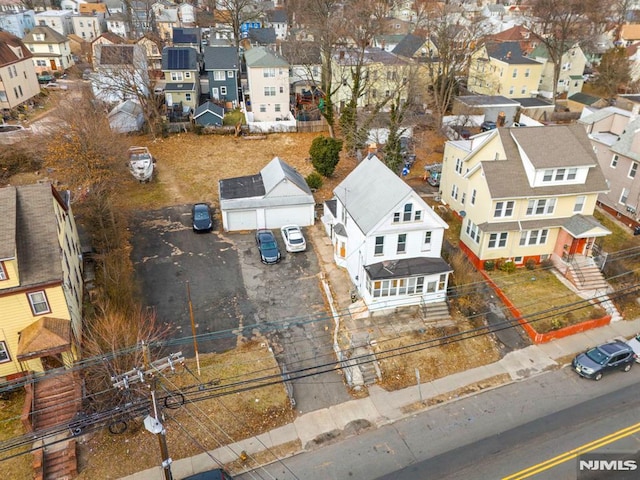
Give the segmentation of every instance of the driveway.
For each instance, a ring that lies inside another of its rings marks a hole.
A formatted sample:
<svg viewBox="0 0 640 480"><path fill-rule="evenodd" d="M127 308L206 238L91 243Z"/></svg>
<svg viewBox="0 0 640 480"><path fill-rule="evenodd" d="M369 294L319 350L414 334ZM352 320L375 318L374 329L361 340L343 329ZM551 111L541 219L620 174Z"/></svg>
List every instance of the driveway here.
<svg viewBox="0 0 640 480"><path fill-rule="evenodd" d="M283 371L293 372L335 362L332 346L332 326L330 317L327 313L319 279L320 268L316 254L309 248L305 253L287 254L278 232L274 230L283 254L283 260L277 265L264 265L260 261L253 233L223 233L195 234L191 228L190 204L153 211L138 212L132 220L133 244L132 258L141 289L143 305L155 308L159 323L170 325L173 340L192 336L187 291L188 280L200 352L224 351L235 347L239 336L250 338L257 333L267 338ZM297 410L304 413L351 400L338 370L291 381ZM190 339L178 347L187 356L194 354Z"/></svg>

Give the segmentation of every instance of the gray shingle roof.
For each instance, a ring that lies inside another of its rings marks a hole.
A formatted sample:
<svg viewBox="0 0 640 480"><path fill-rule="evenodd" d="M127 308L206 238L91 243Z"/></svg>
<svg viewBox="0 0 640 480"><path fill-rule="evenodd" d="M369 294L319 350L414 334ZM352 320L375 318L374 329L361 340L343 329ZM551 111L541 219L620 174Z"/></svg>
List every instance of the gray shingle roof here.
<svg viewBox="0 0 640 480"><path fill-rule="evenodd" d="M380 280L384 279L408 277L422 275L431 275L451 272L454 270L441 258L414 257L410 258L376 263L364 267L368 274L371 280Z"/></svg>
<svg viewBox="0 0 640 480"><path fill-rule="evenodd" d="M261 68L284 67L288 68L289 64L283 59L272 52L265 47L254 47L244 52L245 61L248 67L257 68Z"/></svg>
<svg viewBox="0 0 640 480"><path fill-rule="evenodd" d="M618 154L628 157L634 160L640 160L640 154L637 150L636 144L638 136L638 130L640 130L640 118L638 118L628 123L625 129L617 141L611 147L611 151Z"/></svg>
<svg viewBox="0 0 640 480"><path fill-rule="evenodd" d="M534 64L538 65L541 63L523 55L519 42L488 42L485 46L490 57L504 62L510 64Z"/></svg>
<svg viewBox="0 0 640 480"><path fill-rule="evenodd" d="M35 26L29 33L24 36L23 41L24 43L43 44L58 44L67 42L67 37L59 33L51 28L47 26ZM37 34L44 34L44 40L37 40L36 37Z"/></svg>
<svg viewBox="0 0 640 480"><path fill-rule="evenodd" d="M608 188L584 128L580 125L558 125L539 127L513 128L497 128L494 133L499 135L506 154L506 159L486 161L482 162L482 168L492 199L548 196L570 194L605 192ZM568 184L531 187L522 162L520 151L513 137L517 139L523 149L523 153L529 157L537 168L552 168L590 165L590 169L584 184Z"/></svg>
<svg viewBox="0 0 640 480"><path fill-rule="evenodd" d="M372 230L379 221L397 207L397 205L411 194L412 189L375 156L371 155L360 162L352 172L334 189L333 193L346 208L350 216L356 223L365 235Z"/></svg>
<svg viewBox="0 0 640 480"><path fill-rule="evenodd" d="M394 54L406 57L412 57L425 42L425 38L419 36L411 33L405 36L396 46L392 51Z"/></svg>
<svg viewBox="0 0 640 480"><path fill-rule="evenodd" d="M5 258L12 258L16 252L20 277L20 288L52 282L61 281L63 276L60 253L60 246L58 242L57 220L53 204L56 200L49 183L16 186L10 186L0 189L0 206L4 213L5 221L0 222L0 257Z"/></svg>
<svg viewBox="0 0 640 480"><path fill-rule="evenodd" d="M215 47L207 46L204 50L204 56L205 70L239 70L239 61L236 49L232 46L226 47Z"/></svg>

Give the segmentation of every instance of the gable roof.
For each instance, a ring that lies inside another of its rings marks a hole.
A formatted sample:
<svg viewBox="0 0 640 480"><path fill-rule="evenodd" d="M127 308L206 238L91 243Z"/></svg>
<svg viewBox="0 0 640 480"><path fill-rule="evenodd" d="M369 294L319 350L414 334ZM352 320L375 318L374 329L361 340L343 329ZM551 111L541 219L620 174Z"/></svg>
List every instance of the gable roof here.
<svg viewBox="0 0 640 480"><path fill-rule="evenodd" d="M290 65L303 65L307 66L312 65L321 65L322 62L321 57L320 46L315 42L303 42L285 41L280 44L280 49L283 57L287 60Z"/></svg>
<svg viewBox="0 0 640 480"><path fill-rule="evenodd" d="M239 66L239 61L236 48L232 46L228 46L217 47L207 46L204 50L204 56L205 70L238 70Z"/></svg>
<svg viewBox="0 0 640 480"><path fill-rule="evenodd" d="M411 33L404 36L404 37L396 46L392 51L392 53L406 57L412 57L422 46L426 41L426 39L413 33Z"/></svg>
<svg viewBox="0 0 640 480"><path fill-rule="evenodd" d="M42 317L29 325L20 332L17 354L19 360L23 361L41 356L46 353L47 354L59 353L71 349L71 321L69 320L51 317Z"/></svg>
<svg viewBox="0 0 640 480"><path fill-rule="evenodd" d="M286 10L282 9L267 10L267 18L270 23L286 23L288 22Z"/></svg>
<svg viewBox="0 0 640 480"><path fill-rule="evenodd" d="M244 54L245 60L247 67L256 68L288 67L289 65L286 61L265 47L254 47L245 51Z"/></svg>
<svg viewBox="0 0 640 480"><path fill-rule="evenodd" d="M32 54L29 50L19 38L5 31L0 31L0 66L9 65L27 59L32 58ZM21 50L22 58L16 54L15 50Z"/></svg>
<svg viewBox="0 0 640 480"><path fill-rule="evenodd" d="M617 142L614 143L611 147L612 152L625 156L637 161L640 160L640 153L637 152L637 148L634 148L634 141L638 135L638 130L640 130L640 118L636 118L628 123L623 132L619 137Z"/></svg>
<svg viewBox="0 0 640 480"><path fill-rule="evenodd" d="M539 127L513 128L500 128L491 131L490 136L498 134L507 158L499 160L482 161L481 165L492 199L547 196L608 191L608 187L586 132L582 125L574 124L572 125L552 125ZM539 187L531 187L523 165L522 154L526 154L536 168L550 168L578 166L590 166L589 172L584 184L547 185Z"/></svg>
<svg viewBox="0 0 640 480"><path fill-rule="evenodd" d="M123 38L116 34L109 31L105 31L107 32L104 32L99 36L91 42L92 44L99 41L106 40L111 43L114 44L124 44L128 42Z"/></svg>
<svg viewBox="0 0 640 480"><path fill-rule="evenodd" d="M53 203L57 201L61 203L60 197L49 183L0 187L0 203L5 221L0 223L0 258L11 258L17 254L20 276L20 288L28 287L61 280L63 276L58 239L57 221Z"/></svg>
<svg viewBox="0 0 640 480"><path fill-rule="evenodd" d="M115 106L108 114L109 118L119 113L123 113L130 116L136 117L144 112L143 111L141 105L137 102L129 99Z"/></svg>
<svg viewBox="0 0 640 480"><path fill-rule="evenodd" d="M36 26L27 34L23 38L23 42L27 43L42 44L58 44L67 42L67 37L59 33L51 28L47 26ZM39 34L44 35L44 40L38 40L36 36Z"/></svg>
<svg viewBox="0 0 640 480"><path fill-rule="evenodd" d="M276 43L277 38L274 27L269 27L267 28L253 28L248 30L247 34L249 39L261 45L270 45Z"/></svg>
<svg viewBox="0 0 640 480"><path fill-rule="evenodd" d="M303 176L295 169L281 160L278 156L271 160L261 171L261 176L262 176L265 189L265 194L267 195L283 180L291 181L293 183L302 191L310 195L312 194L310 189Z"/></svg>
<svg viewBox="0 0 640 480"><path fill-rule="evenodd" d="M539 65L541 63L523 55L519 42L488 42L486 45L487 52L490 57L509 64L534 64Z"/></svg>
<svg viewBox="0 0 640 480"><path fill-rule="evenodd" d="M224 116L225 111L224 108L209 101L208 101L198 106L195 110L194 118L198 119L197 118L207 112L209 112L221 118L221 120Z"/></svg>
<svg viewBox="0 0 640 480"><path fill-rule="evenodd" d="M194 48L188 47L165 47L162 52L162 70L198 70L197 61L197 52Z"/></svg>
<svg viewBox="0 0 640 480"><path fill-rule="evenodd" d="M374 155L369 155L333 190L334 194L346 208L350 216L366 236L380 221L384 217L396 209L399 203L413 193L413 189L395 174L381 161ZM445 229L447 224L435 215L434 215Z"/></svg>

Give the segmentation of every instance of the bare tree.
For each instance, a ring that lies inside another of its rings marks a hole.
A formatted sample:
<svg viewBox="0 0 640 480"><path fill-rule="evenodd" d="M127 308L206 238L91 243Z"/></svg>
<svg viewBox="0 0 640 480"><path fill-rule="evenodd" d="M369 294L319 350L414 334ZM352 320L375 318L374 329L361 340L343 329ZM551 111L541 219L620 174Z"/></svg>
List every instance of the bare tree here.
<svg viewBox="0 0 640 480"><path fill-rule="evenodd" d="M625 49L621 47L614 47L603 55L598 67L598 75L594 82L595 87L603 90L609 98L614 98L620 89L627 87L631 80L630 68L629 61L627 57Z"/></svg>
<svg viewBox="0 0 640 480"><path fill-rule="evenodd" d="M136 101L142 108L145 120L150 132L155 136L161 130L161 100L152 91L148 71L148 64L144 49L139 45L100 45L97 50L98 61L103 65L103 71L95 75L92 81L92 85L98 98L109 103L120 102L129 99Z"/></svg>
<svg viewBox="0 0 640 480"><path fill-rule="evenodd" d="M255 0L218 0L217 5L221 15L222 23L230 26L233 32L236 49L239 50L239 46L242 35L241 28L244 23L261 19L264 13Z"/></svg>
<svg viewBox="0 0 640 480"><path fill-rule="evenodd" d="M532 12L535 18L529 27L540 41L546 48L549 59L554 66L553 85L553 98L556 99L562 59L564 54L576 41L589 34L589 25L586 14L588 3L583 0L534 0L532 4Z"/></svg>
<svg viewBox="0 0 640 480"><path fill-rule="evenodd" d="M430 85L429 90L431 94L427 102L434 115L436 124L440 125L445 114L450 109L452 100L458 92L460 78L466 78L469 70L470 53L482 46L481 40L487 32L481 21L466 21L461 19L458 7L449 3L444 4L434 0L423 0L419 5L418 20L426 39L431 43L433 49L424 63Z"/></svg>
<svg viewBox="0 0 640 480"><path fill-rule="evenodd" d="M339 38L339 28L342 23L342 3L338 0L299 0L296 12L300 12L298 20L311 34L314 42L319 45L321 58L321 76L320 89L323 95L323 100L321 105L320 112L327 122L330 136L335 139L335 109L333 98L340 85L333 85L333 57Z"/></svg>

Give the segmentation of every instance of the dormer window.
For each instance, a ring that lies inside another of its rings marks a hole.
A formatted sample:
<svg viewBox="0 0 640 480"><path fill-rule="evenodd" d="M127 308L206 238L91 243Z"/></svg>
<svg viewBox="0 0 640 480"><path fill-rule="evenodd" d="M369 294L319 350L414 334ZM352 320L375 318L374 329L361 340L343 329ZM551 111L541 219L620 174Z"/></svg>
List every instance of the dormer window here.
<svg viewBox="0 0 640 480"><path fill-rule="evenodd" d="M552 182L575 181L577 177L578 169L574 167L570 168L566 168L550 169L544 170L543 177L542 181L545 183Z"/></svg>

